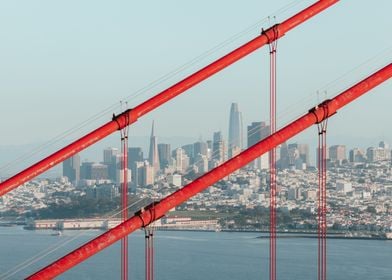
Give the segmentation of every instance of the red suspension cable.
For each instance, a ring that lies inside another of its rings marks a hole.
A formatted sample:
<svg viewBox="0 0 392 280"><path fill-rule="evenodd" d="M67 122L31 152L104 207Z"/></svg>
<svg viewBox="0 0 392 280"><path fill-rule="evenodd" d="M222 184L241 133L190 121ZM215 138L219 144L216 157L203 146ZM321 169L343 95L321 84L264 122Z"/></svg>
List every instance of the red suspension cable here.
<svg viewBox="0 0 392 280"><path fill-rule="evenodd" d="M117 116L114 116L113 120L105 124L49 156L45 158L8 179L0 183L0 196L5 194L49 169L50 168L109 135L122 127L130 125L136 122L141 117L191 88L249 54L268 43L266 33L272 37L272 30L268 29L262 34L208 65L165 90L132 109L128 110ZM291 30L339 1L337 0L319 0L313 4L278 25L279 33L280 37Z"/></svg>
<svg viewBox="0 0 392 280"><path fill-rule="evenodd" d="M392 63L389 64L359 82L335 97L311 109L305 114L282 128L274 134L262 140L221 165L198 178L182 188L155 203L153 207L149 206L144 208L126 221L99 236L60 258L26 278L31 280L46 279L52 279L75 266L95 254L101 251L132 232L147 225L161 217L171 209L183 203L190 198L203 191L216 182L225 177L239 168L253 161L274 147L280 144L314 124L318 123L326 117L330 117L343 107L360 97L385 81L392 77ZM328 114L325 113L325 108L328 108Z"/></svg>

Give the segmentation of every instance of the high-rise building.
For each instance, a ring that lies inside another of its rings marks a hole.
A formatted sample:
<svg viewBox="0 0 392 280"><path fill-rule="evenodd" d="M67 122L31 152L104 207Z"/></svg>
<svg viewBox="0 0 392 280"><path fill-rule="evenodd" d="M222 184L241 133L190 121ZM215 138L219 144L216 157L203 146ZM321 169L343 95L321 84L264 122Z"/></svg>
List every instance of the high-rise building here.
<svg viewBox="0 0 392 280"><path fill-rule="evenodd" d="M302 161L302 162L306 164L306 166L309 166L310 162L309 147L309 145L307 144L297 144L298 152L299 150L299 155Z"/></svg>
<svg viewBox="0 0 392 280"><path fill-rule="evenodd" d="M232 103L231 106L230 112L229 127L228 148L228 157L231 158L237 154L241 150L243 146L242 127L242 115L238 108L238 104L236 103Z"/></svg>
<svg viewBox="0 0 392 280"><path fill-rule="evenodd" d="M143 153L142 148L138 147L131 147L129 148L128 149L128 167L130 168L133 164L135 162L142 162L143 160Z"/></svg>
<svg viewBox="0 0 392 280"><path fill-rule="evenodd" d="M289 163L290 159L289 158L289 154L288 147L286 142L285 142L281 144L280 149L280 158L277 164L280 169L285 169L289 168Z"/></svg>
<svg viewBox="0 0 392 280"><path fill-rule="evenodd" d="M144 167L145 163L146 162L140 161L136 161L132 163L131 174L131 187L132 191L136 191L136 188L142 185L143 181L143 173L142 168Z"/></svg>
<svg viewBox="0 0 392 280"><path fill-rule="evenodd" d="M388 148L384 148L383 149L384 145L379 145L379 147L370 147L368 148L366 153L368 161L371 162L375 162L380 161L387 160L391 159L391 150Z"/></svg>
<svg viewBox="0 0 392 280"><path fill-rule="evenodd" d="M128 149L128 167L131 171L131 177L132 185L133 189L140 185L140 180L138 180L138 176L139 172L138 169L140 164L138 165L137 163L143 162L144 158L143 156L143 152L141 147L131 147L129 148Z"/></svg>
<svg viewBox="0 0 392 280"><path fill-rule="evenodd" d="M153 121L152 126L150 141L149 158L150 165L153 166L154 170L154 175L160 170L160 166L158 150L157 139L154 132L154 123Z"/></svg>
<svg viewBox="0 0 392 280"><path fill-rule="evenodd" d="M261 140L269 136L270 132L270 127L268 124L267 126L265 122L252 122L247 128L247 144L248 148L252 146ZM269 165L269 157L268 153L266 153L254 161L249 165L251 166L258 169L267 169Z"/></svg>
<svg viewBox="0 0 392 280"><path fill-rule="evenodd" d="M359 163L364 162L366 161L366 157L365 154L363 150L358 148L354 148L349 151L349 161L352 163Z"/></svg>
<svg viewBox="0 0 392 280"><path fill-rule="evenodd" d="M113 182L116 182L117 166L118 162L117 161L119 153L118 149L117 148L113 148L109 147L103 150L103 164L107 165L108 167L108 175L109 179Z"/></svg>
<svg viewBox="0 0 392 280"><path fill-rule="evenodd" d="M168 167L171 157L171 148L170 144L167 144L162 143L158 144L158 153L160 165L161 168Z"/></svg>
<svg viewBox="0 0 392 280"><path fill-rule="evenodd" d="M292 143L288 145L288 163L289 167L294 168L299 165L300 165L299 160L302 164L302 160L301 160L299 151L297 143Z"/></svg>
<svg viewBox="0 0 392 280"><path fill-rule="evenodd" d="M198 173L204 173L208 171L208 160L207 156L199 153L195 158L195 164L197 168Z"/></svg>
<svg viewBox="0 0 392 280"><path fill-rule="evenodd" d="M347 159L346 156L346 146L344 145L334 145L329 148L329 159L333 162L339 161L340 162Z"/></svg>
<svg viewBox="0 0 392 280"><path fill-rule="evenodd" d="M193 144L194 148L194 155L195 157L200 154L203 155L207 156L208 154L208 145L207 143L200 140L201 141L196 142Z"/></svg>
<svg viewBox="0 0 392 280"><path fill-rule="evenodd" d="M63 162L63 176L64 176L68 178L70 182L74 183L76 186L80 178L80 158L79 154L75 154L75 155L69 158Z"/></svg>
<svg viewBox="0 0 392 280"><path fill-rule="evenodd" d="M81 166L81 179L94 180L104 180L108 179L108 166L103 164L91 162L83 162Z"/></svg>
<svg viewBox="0 0 392 280"><path fill-rule="evenodd" d="M194 155L194 145L192 144L188 144L186 145L185 145L181 147L185 152L188 157L189 157L190 163L193 163Z"/></svg>
<svg viewBox="0 0 392 280"><path fill-rule="evenodd" d="M286 164L286 168L291 167L295 168L296 169L305 169L309 164L309 146L306 144L290 143L287 148L287 152L288 152L286 160L288 161L284 164Z"/></svg>
<svg viewBox="0 0 392 280"><path fill-rule="evenodd" d="M211 159L214 161L218 164L223 163L226 157L225 156L226 149L225 151L225 143L223 139L222 134L219 130L218 132L214 132L213 136L212 151Z"/></svg>
<svg viewBox="0 0 392 280"><path fill-rule="evenodd" d="M120 153L119 152L117 148L107 147L109 148L104 149L103 154L103 163L108 165L112 163L113 161L113 157Z"/></svg>
<svg viewBox="0 0 392 280"><path fill-rule="evenodd" d="M387 143L384 141L380 141L379 144L380 149L381 148L388 149L390 148L388 143Z"/></svg>
<svg viewBox="0 0 392 280"><path fill-rule="evenodd" d="M154 176L155 170L154 172L154 167L149 164L149 162L145 161L143 166L141 168L141 185L144 186L152 185L154 183L154 179L155 175Z"/></svg>
<svg viewBox="0 0 392 280"><path fill-rule="evenodd" d="M173 157L175 161L175 171L176 171L182 174L185 174L189 166L189 158L185 152L184 149L180 148L178 148L173 151Z"/></svg>

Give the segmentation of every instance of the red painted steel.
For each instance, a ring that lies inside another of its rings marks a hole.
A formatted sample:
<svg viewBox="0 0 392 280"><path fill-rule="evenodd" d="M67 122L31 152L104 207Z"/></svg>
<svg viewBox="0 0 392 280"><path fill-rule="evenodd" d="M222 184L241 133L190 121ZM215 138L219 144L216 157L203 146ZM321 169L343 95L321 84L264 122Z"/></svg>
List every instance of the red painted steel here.
<svg viewBox="0 0 392 280"><path fill-rule="evenodd" d="M126 221L128 218L128 127L124 127L121 131L122 136L121 143L122 156L121 165L123 174L122 178L123 180L122 184L121 197L121 208L122 210L121 215L122 221ZM128 259L128 235L121 239L121 280L128 280L128 264L129 266Z"/></svg>
<svg viewBox="0 0 392 280"><path fill-rule="evenodd" d="M339 1L340 0L320 0L283 22L266 30L259 36L212 63L167 89L134 108L126 111L116 117L116 119L109 122L58 151L1 183L0 184L0 197L22 184L28 181L75 154L109 135L117 130L133 123L139 118L182 93L249 54L269 43L269 40L274 40L282 36L287 32ZM274 27L278 29L278 37L275 37Z"/></svg>
<svg viewBox="0 0 392 280"><path fill-rule="evenodd" d="M326 280L327 266L327 256L326 252L327 248L327 223L326 219L327 207L327 194L326 189L327 177L326 152L327 148L326 143L326 134L327 130L328 118L318 123L318 188L319 186L318 193L318 280Z"/></svg>
<svg viewBox="0 0 392 280"><path fill-rule="evenodd" d="M270 198L270 210L269 247L269 259L270 263L269 270L270 280L275 280L277 271L276 266L276 246L276 230L277 200L276 196L277 192L276 171L276 149L275 147L270 150L269 155ZM269 43L270 57L270 134L276 133L277 107L276 99L277 97L277 83L276 79L277 75L276 66L276 59L278 39ZM278 30L275 28L276 35L278 35Z"/></svg>
<svg viewBox="0 0 392 280"><path fill-rule="evenodd" d="M345 91L331 100L324 101L321 106L317 106L301 117L277 131L277 132L261 141L214 169L158 202L143 209L133 217L115 227L78 248L32 275L25 279L52 279L114 243L134 231L148 225L152 222L164 216L168 211L184 202L195 195L203 191L216 182L243 166L249 163L268 151L314 124L335 114L337 110L348 104L378 85L392 77L392 63L391 63Z"/></svg>

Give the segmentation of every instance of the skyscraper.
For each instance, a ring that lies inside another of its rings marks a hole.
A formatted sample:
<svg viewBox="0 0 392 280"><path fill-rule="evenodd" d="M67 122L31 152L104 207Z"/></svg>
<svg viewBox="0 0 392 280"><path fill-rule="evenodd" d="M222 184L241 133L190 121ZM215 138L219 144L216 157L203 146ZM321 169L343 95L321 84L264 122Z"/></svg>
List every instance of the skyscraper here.
<svg viewBox="0 0 392 280"><path fill-rule="evenodd" d="M150 141L149 158L150 165L153 166L154 170L154 174L156 174L160 169L159 156L158 151L157 138L154 133L154 123L153 121L152 126Z"/></svg>
<svg viewBox="0 0 392 280"><path fill-rule="evenodd" d="M270 126L266 125L266 123L264 122L252 122L247 128L247 134L248 148L252 146L261 140L269 136L270 132ZM253 166L258 169L267 169L269 165L268 161L269 157L267 152L266 154L257 159L253 162Z"/></svg>
<svg viewBox="0 0 392 280"><path fill-rule="evenodd" d="M202 142L201 140L197 142L196 142L193 144L194 148L194 155L195 157L200 154L203 155L207 156L208 152L208 144L206 142Z"/></svg>
<svg viewBox="0 0 392 280"><path fill-rule="evenodd" d="M237 151L241 151L243 145L242 132L242 115L240 111L238 109L238 104L236 103L232 103L231 106L230 112L229 127L228 148L228 154L229 158L230 158L234 156L239 152Z"/></svg>
<svg viewBox="0 0 392 280"><path fill-rule="evenodd" d="M158 153L160 165L161 168L167 167L169 165L171 157L171 148L170 144L167 144L161 143L159 144L158 145Z"/></svg>
<svg viewBox="0 0 392 280"><path fill-rule="evenodd" d="M103 164L107 165L108 167L108 173L109 179L113 181L114 182L116 182L117 164L117 159L118 159L117 155L119 155L119 152L117 148L113 148L109 147L103 150L103 160L104 158Z"/></svg>
<svg viewBox="0 0 392 280"><path fill-rule="evenodd" d="M173 151L173 157L175 161L175 171L176 171L182 174L185 174L189 166L189 158L184 149L180 148L178 148Z"/></svg>
<svg viewBox="0 0 392 280"><path fill-rule="evenodd" d="M67 177L68 178L70 182L72 182L76 185L80 179L80 158L79 154L75 154L75 155L69 158L63 162L63 176Z"/></svg>
<svg viewBox="0 0 392 280"><path fill-rule="evenodd" d="M120 153L119 152L117 148L107 147L109 148L104 149L103 154L103 163L108 165L112 163L113 161L113 157Z"/></svg>
<svg viewBox="0 0 392 280"><path fill-rule="evenodd" d="M143 162L143 153L142 148L138 147L129 147L128 150L128 167L131 171L131 182L132 180L131 188L134 189L139 185L140 180L138 180L138 168L141 167L137 164Z"/></svg>
<svg viewBox="0 0 392 280"><path fill-rule="evenodd" d="M108 166L103 164L91 162L83 162L81 166L81 176L80 174L81 179L92 180L104 180L108 179Z"/></svg>
<svg viewBox="0 0 392 280"><path fill-rule="evenodd" d="M188 144L186 145L185 145L181 147L185 152L186 154L189 158L191 164L193 163L194 159L194 145L192 144Z"/></svg>
<svg viewBox="0 0 392 280"><path fill-rule="evenodd" d="M223 162L225 159L225 144L223 139L222 134L219 130L218 132L214 132L213 136L212 151L212 157L211 155L212 160L219 164Z"/></svg>
<svg viewBox="0 0 392 280"><path fill-rule="evenodd" d="M333 162L346 160L346 146L344 145L334 145L329 148L329 159Z"/></svg>
<svg viewBox="0 0 392 280"><path fill-rule="evenodd" d="M294 167L297 169L303 169L309 166L309 146L306 144L292 143L288 145L288 160L286 168L290 167Z"/></svg>
<svg viewBox="0 0 392 280"><path fill-rule="evenodd" d="M131 147L129 148L128 149L128 167L131 168L134 164L136 162L142 162L143 160L143 153L142 148L138 147Z"/></svg>

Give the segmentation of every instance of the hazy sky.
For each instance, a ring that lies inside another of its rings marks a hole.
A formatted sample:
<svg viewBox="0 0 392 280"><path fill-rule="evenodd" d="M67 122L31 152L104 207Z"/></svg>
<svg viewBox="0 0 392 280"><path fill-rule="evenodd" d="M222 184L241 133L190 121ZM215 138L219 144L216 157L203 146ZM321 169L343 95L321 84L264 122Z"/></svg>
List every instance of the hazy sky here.
<svg viewBox="0 0 392 280"><path fill-rule="evenodd" d="M118 105L119 101L205 52L292 2L288 0L198 1L169 0L163 1L55 1L51 0L33 1L16 1L0 1L0 113L1 145L46 141L75 126L112 105ZM328 89L328 94L333 95L381 67L391 62L392 52L392 0L342 0L333 7L286 34L278 43L278 121L279 127L310 108L317 100L316 90L323 90L326 84L339 78L348 71L355 70ZM181 136L210 138L213 131L221 129L227 135L230 102L238 102L246 125L252 121L268 119L268 51L264 48L256 52L142 119L130 131L131 135L149 135L152 119L156 120L156 133L160 136ZM346 136L392 139L390 124L392 117L392 82L389 81L336 115L330 123L330 137ZM236 40L142 95L129 99L128 107L133 107L154 94L259 34L261 27L267 28L276 19L272 18L261 23ZM117 107L102 114L100 118L65 139L74 139L86 131L107 122ZM281 21L313 2L306 0L278 15L276 21ZM301 137L308 138L316 134L313 130ZM359 66L370 59L369 63Z"/></svg>

